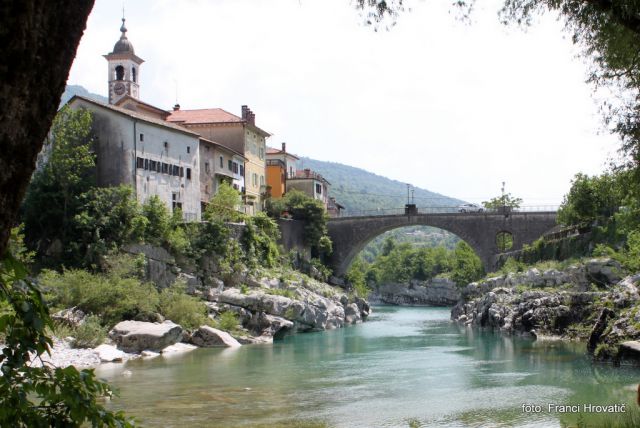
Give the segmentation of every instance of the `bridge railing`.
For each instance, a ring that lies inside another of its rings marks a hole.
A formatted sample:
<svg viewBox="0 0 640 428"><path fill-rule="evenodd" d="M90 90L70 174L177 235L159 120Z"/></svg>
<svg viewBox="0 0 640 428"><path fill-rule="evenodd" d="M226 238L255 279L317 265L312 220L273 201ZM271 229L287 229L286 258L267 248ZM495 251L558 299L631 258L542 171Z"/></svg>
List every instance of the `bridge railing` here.
<svg viewBox="0 0 640 428"><path fill-rule="evenodd" d="M488 209L480 208L483 211L471 212L475 214L500 214L526 212L551 212L559 210L559 205L527 205L517 208L506 208L501 207L497 209ZM400 208L363 210L346 210L341 212L340 217L356 217L371 216L394 215L405 215L405 207ZM428 207L417 207L417 214L446 214L469 213L469 210L458 206L430 206Z"/></svg>

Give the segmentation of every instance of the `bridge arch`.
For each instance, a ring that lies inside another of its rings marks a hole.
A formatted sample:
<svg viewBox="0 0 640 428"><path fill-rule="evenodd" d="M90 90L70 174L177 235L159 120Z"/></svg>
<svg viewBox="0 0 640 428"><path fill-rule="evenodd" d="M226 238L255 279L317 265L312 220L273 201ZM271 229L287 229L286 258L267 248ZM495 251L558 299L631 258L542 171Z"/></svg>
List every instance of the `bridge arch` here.
<svg viewBox="0 0 640 428"><path fill-rule="evenodd" d="M336 276L344 275L357 254L375 237L389 230L414 225L424 225L443 229L456 235L470 245L482 261L485 271L490 272L495 269L495 256L500 253L495 236L500 232L507 232L512 235L513 243L511 250L521 249L524 244L529 244L556 225L556 212L531 212L529 213L511 213L507 215L496 213L461 213L394 215L336 218L329 220L328 225L329 234L333 242L333 253L331 259L331 264Z"/></svg>

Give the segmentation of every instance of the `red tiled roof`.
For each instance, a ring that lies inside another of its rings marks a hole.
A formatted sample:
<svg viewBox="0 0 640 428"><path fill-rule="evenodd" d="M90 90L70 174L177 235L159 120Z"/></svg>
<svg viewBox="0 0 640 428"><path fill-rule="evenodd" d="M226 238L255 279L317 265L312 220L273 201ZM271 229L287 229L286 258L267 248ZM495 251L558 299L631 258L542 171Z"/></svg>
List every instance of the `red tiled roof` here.
<svg viewBox="0 0 640 428"><path fill-rule="evenodd" d="M187 124L218 123L240 123L244 122L243 119L220 108L214 108L210 109L186 110L172 110L166 120L172 122L177 122Z"/></svg>
<svg viewBox="0 0 640 428"><path fill-rule="evenodd" d="M279 155L285 153L281 150L270 147L267 147L266 150L266 154L269 155ZM299 158L291 153L287 152L286 151L286 155L296 159L300 159Z"/></svg>

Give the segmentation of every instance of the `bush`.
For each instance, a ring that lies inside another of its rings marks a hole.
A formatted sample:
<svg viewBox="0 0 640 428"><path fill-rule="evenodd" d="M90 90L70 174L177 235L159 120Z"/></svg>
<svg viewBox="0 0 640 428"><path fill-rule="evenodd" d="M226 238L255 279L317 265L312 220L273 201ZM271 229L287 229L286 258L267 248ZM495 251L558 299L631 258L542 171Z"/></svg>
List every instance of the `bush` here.
<svg viewBox="0 0 640 428"><path fill-rule="evenodd" d="M157 311L158 301L158 294L154 286L150 283L143 282L135 276L136 264L136 258L129 256L129 261L122 264L118 270L102 274L96 274L81 270L66 270L61 273L53 271L45 271L40 275L39 280L46 293L47 298L52 306L62 309L77 306L86 313L91 313L100 316L105 326L111 326L122 320L135 318L137 314L153 312Z"/></svg>
<svg viewBox="0 0 640 428"><path fill-rule="evenodd" d="M238 320L237 315L233 312L230 311L220 312L219 322L219 326L221 330L228 331L233 331L237 330L238 326Z"/></svg>
<svg viewBox="0 0 640 428"><path fill-rule="evenodd" d="M74 329L71 334L74 338L73 347L78 348L93 348L103 343L107 335L107 329L101 325L99 317L94 315L90 315L85 318L84 322Z"/></svg>
<svg viewBox="0 0 640 428"><path fill-rule="evenodd" d="M163 290L160 294L158 307L161 314L166 318L188 329L194 329L199 327L208 323L207 308L205 304L197 298L186 294L184 284L176 283L174 285Z"/></svg>

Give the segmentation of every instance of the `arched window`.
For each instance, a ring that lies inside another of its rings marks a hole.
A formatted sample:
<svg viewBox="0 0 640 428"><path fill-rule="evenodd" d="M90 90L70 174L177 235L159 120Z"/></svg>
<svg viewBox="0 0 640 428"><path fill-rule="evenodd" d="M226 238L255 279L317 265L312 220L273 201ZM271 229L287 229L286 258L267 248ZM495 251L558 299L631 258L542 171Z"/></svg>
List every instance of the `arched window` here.
<svg viewBox="0 0 640 428"><path fill-rule="evenodd" d="M122 65L118 65L115 69L116 75L116 80L124 80L124 68Z"/></svg>
<svg viewBox="0 0 640 428"><path fill-rule="evenodd" d="M136 69L135 67L132 67L131 72L132 70L132 80L133 82L137 82Z"/></svg>

